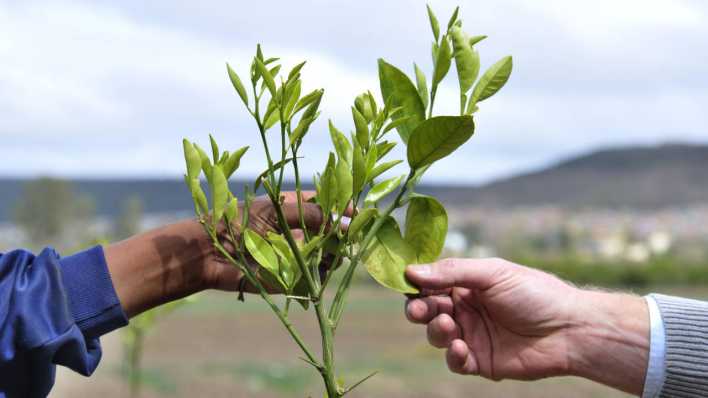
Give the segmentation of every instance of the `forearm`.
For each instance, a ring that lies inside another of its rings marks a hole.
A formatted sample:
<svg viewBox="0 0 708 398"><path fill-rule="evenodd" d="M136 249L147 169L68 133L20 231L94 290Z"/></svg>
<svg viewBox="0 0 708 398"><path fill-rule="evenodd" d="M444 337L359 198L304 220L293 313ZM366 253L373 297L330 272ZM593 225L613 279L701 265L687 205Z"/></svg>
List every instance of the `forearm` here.
<svg viewBox="0 0 708 398"><path fill-rule="evenodd" d="M214 254L208 237L199 223L194 220L186 220L177 223L158 228L110 245L105 248L105 257L114 286L124 311L129 318L151 308L205 289L205 276L207 260Z"/></svg>
<svg viewBox="0 0 708 398"><path fill-rule="evenodd" d="M568 333L570 373L637 395L641 395L644 383L649 355L650 341L650 324L648 308L645 299L634 295L584 290L577 296L577 325Z"/></svg>

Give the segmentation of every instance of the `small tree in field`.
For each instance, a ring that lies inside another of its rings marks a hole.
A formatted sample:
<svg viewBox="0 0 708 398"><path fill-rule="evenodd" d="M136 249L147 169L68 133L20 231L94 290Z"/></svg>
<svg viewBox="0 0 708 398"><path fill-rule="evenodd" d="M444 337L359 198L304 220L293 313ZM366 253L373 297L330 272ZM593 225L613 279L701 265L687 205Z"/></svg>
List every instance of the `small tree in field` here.
<svg viewBox="0 0 708 398"><path fill-rule="evenodd" d="M18 199L14 209L14 222L23 229L29 242L36 246L42 246L50 242L62 242L68 244L75 244L70 238L71 232L87 222L93 217L94 205L90 197L76 193L72 184L68 181L54 178L43 177L25 183L21 195Z"/></svg>
<svg viewBox="0 0 708 398"><path fill-rule="evenodd" d="M246 191L241 203L229 190L227 181L237 169L248 147L221 152L215 139L211 136L211 157L197 144L183 140L187 169L185 181L191 191L197 216L220 254L244 273L246 279L261 295L304 353L304 360L321 373L327 397L341 397L365 380L347 386L340 383L335 365L334 342L355 270L361 264L382 285L402 293L414 294L419 291L403 277L406 264L433 262L442 252L448 224L445 208L433 197L415 193L416 186L431 165L454 152L472 136L475 129L474 116L480 103L493 95L507 82L512 70L512 57L504 57L480 75L480 59L474 45L487 37L465 35L456 9L445 28L441 29L433 11L427 8L434 39L432 46L433 67L429 90L426 74L414 63L415 85L404 72L382 59L378 61L381 98L367 91L356 98L351 109L354 129L349 138L330 121L329 128L333 146L324 169L313 177L317 195L313 199L327 220L318 231L309 231L304 222L299 159L308 152L303 140L318 116L324 90L315 90L303 95L300 72L305 63L298 64L285 75L276 57L266 57L259 45L251 64L247 90L236 72L227 64L227 72L236 92L253 118L262 141L266 163L265 170ZM288 319L288 310L292 300L315 313L321 336L321 356L315 355ZM281 233L270 232L263 236L253 231L249 222L249 210L257 190L262 190L274 207ZM434 105L440 84L447 75L454 61L459 88L459 115L434 115ZM291 170L296 186L302 240L296 237L286 221L282 204L282 188L286 170ZM386 156L399 142L406 146L407 160L387 160ZM284 306L279 306L269 294L273 289L283 292L286 298ZM401 227L391 215L398 209L405 209L405 224ZM353 214L349 228L343 228L341 214ZM203 191L200 182L201 174L207 179L210 201ZM390 178L382 178L383 173L396 171L400 165L405 172ZM279 146L271 147L267 138L270 134L279 137ZM337 285L330 283L335 272L343 273ZM390 133L397 130L400 141L396 142Z"/></svg>
<svg viewBox="0 0 708 398"><path fill-rule="evenodd" d="M140 197L136 195L129 197L123 201L120 214L117 217L114 223L113 230L114 239L125 239L139 232L140 232L143 215L143 203Z"/></svg>

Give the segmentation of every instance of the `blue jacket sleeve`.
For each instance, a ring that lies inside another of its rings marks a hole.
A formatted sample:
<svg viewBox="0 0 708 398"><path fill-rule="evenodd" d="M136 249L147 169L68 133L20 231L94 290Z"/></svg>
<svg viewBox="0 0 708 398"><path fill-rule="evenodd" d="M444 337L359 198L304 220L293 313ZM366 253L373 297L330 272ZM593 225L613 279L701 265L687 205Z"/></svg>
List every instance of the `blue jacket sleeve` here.
<svg viewBox="0 0 708 398"><path fill-rule="evenodd" d="M54 383L55 365L64 365L84 375L89 375L95 370L101 357L101 349L98 337L128 323L114 289L105 261L103 250L99 245L80 253L61 259L53 249L45 249L37 256L25 251L19 250L0 255L0 398L29 397L46 397Z"/></svg>

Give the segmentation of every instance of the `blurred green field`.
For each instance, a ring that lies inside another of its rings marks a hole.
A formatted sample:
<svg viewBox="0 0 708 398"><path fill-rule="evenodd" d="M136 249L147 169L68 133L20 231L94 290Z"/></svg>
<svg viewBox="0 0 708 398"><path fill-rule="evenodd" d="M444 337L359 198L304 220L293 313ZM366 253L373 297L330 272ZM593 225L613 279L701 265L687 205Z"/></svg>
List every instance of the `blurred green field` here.
<svg viewBox="0 0 708 398"><path fill-rule="evenodd" d="M321 397L319 377L310 366L297 359L300 354L269 310L258 297L248 297L246 303L237 302L235 294L210 292L200 295L199 300L165 317L147 337L144 361L144 385L142 397L317 397ZM424 327L410 324L405 320L402 311L404 300L399 295L365 285L352 292L349 307L337 336L337 358L341 375L349 384L374 371L380 372L348 396L355 397L452 397L468 396L487 397L624 397L628 395L576 378L559 378L533 382L502 381L496 382L450 374L444 365L443 352L427 345ZM88 379L61 371L53 397L100 396L104 398L128 396L128 390L121 377L119 340L115 332L104 338L105 359L93 377ZM312 346L318 347L316 323L308 318L311 314L295 309L292 317ZM708 288L689 288L673 287L656 291L700 298L708 296Z"/></svg>

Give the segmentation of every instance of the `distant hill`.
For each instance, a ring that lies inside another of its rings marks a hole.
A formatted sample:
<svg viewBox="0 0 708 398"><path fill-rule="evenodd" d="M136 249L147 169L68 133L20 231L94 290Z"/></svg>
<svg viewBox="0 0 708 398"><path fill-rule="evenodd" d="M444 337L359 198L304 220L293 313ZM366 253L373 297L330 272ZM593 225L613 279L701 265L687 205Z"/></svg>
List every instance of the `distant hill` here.
<svg viewBox="0 0 708 398"><path fill-rule="evenodd" d="M141 199L145 213L158 213L193 212L193 207L190 194L182 179L78 179L71 181L73 190L78 194L86 195L93 200L97 215L112 217L120 213L123 204L130 196L136 196ZM27 180L21 179L0 179L0 222L13 219L13 210L22 193L23 185ZM234 194L241 195L243 185L247 183L252 184L253 181L232 181L230 185Z"/></svg>
<svg viewBox="0 0 708 398"><path fill-rule="evenodd" d="M500 180L478 187L455 192L440 192L448 204L464 204L488 206L553 205L569 207L632 208L648 209L683 206L702 203L708 205L708 145L667 144L653 147L631 147L601 150L563 161L545 169Z"/></svg>
<svg viewBox="0 0 708 398"><path fill-rule="evenodd" d="M651 208L674 207L708 202L708 145L684 145L675 144L653 147L633 147L603 150L566 160L546 169L496 181L479 187L432 185L420 186L419 192L436 195L446 204L459 206L472 205L501 207L520 206L556 205L566 207L635 208ZM140 196L146 213L192 211L192 206L189 194L181 180L174 179L130 180L81 180L73 181L74 189L93 198L98 215L113 216L119 213L122 204L130 195ZM20 197L25 179L0 179L0 221L11 220L14 207ZM231 184L234 193L239 195L245 181L236 181Z"/></svg>

